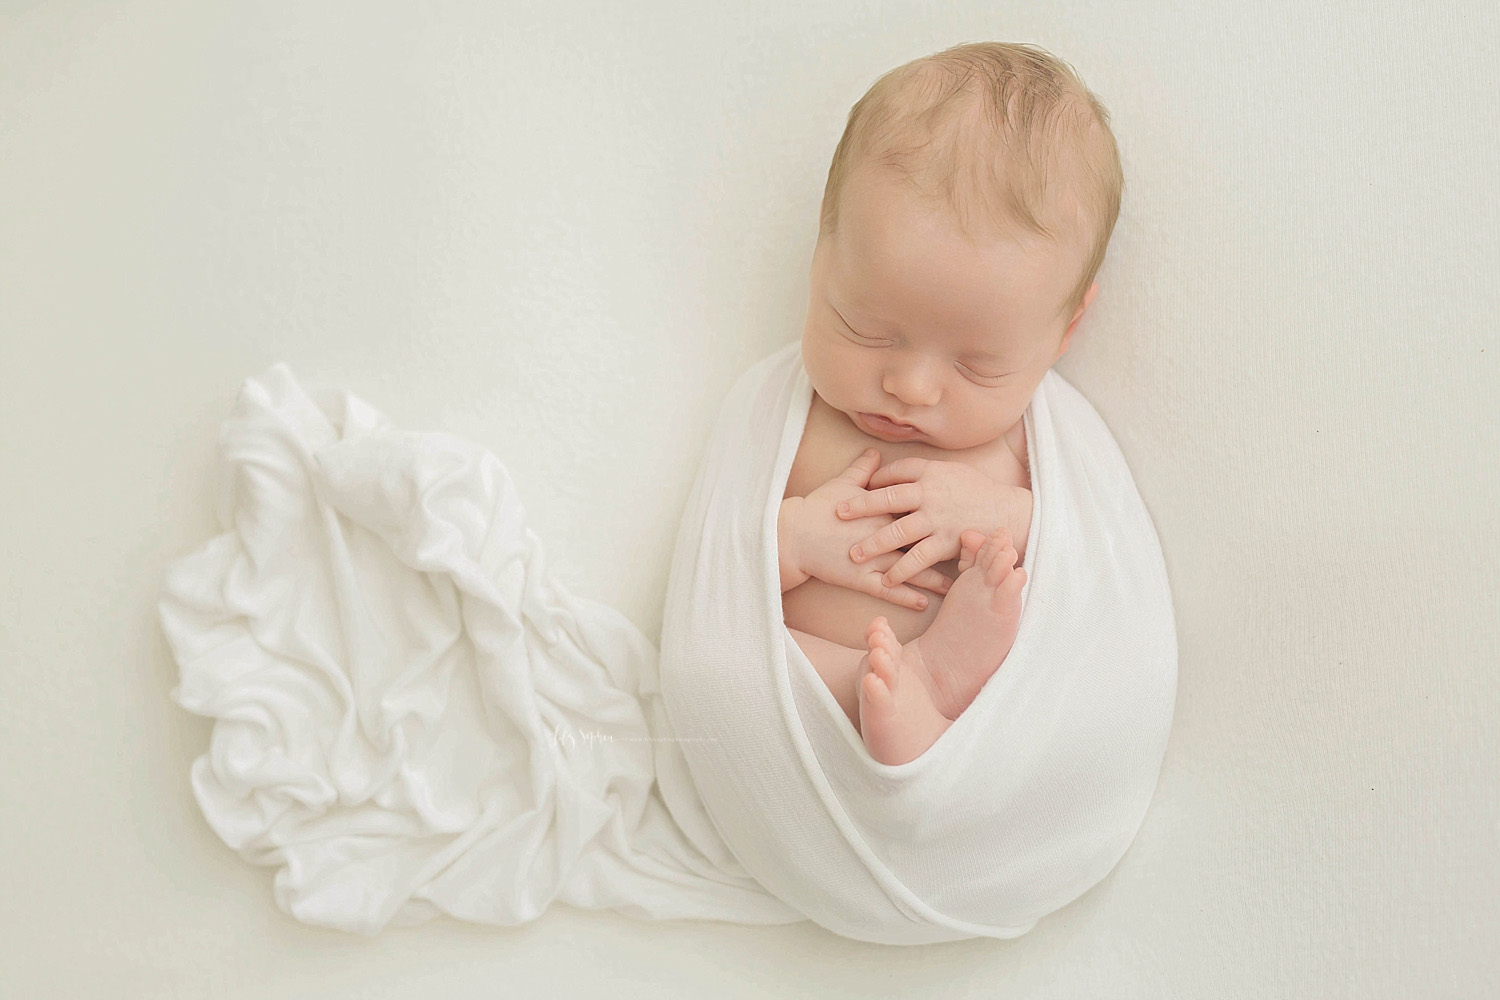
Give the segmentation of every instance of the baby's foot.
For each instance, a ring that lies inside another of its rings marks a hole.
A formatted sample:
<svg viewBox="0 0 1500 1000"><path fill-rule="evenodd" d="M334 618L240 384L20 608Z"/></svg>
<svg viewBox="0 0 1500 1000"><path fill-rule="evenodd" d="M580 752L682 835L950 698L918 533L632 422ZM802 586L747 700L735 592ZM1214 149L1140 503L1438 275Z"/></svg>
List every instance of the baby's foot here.
<svg viewBox="0 0 1500 1000"><path fill-rule="evenodd" d="M945 718L956 719L1006 658L1017 634L1021 607L1020 596L1026 572L1014 565L1017 557L1008 528L1000 527L987 538L971 530L961 534L960 572L926 632L906 645L912 666L928 679L932 703Z"/></svg>
<svg viewBox="0 0 1500 1000"><path fill-rule="evenodd" d="M861 662L858 687L860 731L868 751L875 760L888 765L902 764L917 758L930 747L951 723L934 705L922 677L904 663L903 648L890 628L887 619L882 616L872 621L865 638L869 652Z"/></svg>

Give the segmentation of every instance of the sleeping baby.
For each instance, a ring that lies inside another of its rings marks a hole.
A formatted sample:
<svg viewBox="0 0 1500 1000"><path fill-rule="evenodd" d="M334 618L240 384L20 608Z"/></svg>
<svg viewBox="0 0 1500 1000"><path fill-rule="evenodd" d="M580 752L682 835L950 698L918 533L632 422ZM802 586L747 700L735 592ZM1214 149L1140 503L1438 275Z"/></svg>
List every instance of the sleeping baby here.
<svg viewBox="0 0 1500 1000"><path fill-rule="evenodd" d="M1066 350L1098 288L1095 280L1118 214L1123 177L1107 111L1065 64L1032 45L981 43L958 46L897 68L879 79L851 111L824 190L801 352L814 395L777 520L785 624L851 720L873 758L888 765L912 761L931 746L1001 666L1017 634L1032 512L1025 413L1039 382Z"/></svg>

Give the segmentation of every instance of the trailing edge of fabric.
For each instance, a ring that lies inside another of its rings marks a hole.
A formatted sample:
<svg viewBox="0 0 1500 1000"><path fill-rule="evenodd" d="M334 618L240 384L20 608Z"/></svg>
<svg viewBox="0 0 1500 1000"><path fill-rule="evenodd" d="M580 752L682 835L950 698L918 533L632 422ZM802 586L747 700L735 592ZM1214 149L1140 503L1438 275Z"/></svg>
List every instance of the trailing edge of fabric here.
<svg viewBox="0 0 1500 1000"><path fill-rule="evenodd" d="M1153 792L1170 725L1176 682L1176 637L1160 544L1117 446L1092 406L1054 371L1046 375L1026 414L1035 500L1020 633L1000 670L927 754L896 768L874 761L782 622L774 521L812 394L795 342L750 367L725 400L679 526L659 648L614 608L570 594L550 573L503 463L480 445L443 432L405 432L350 392L308 393L282 363L246 381L221 429L214 487L221 534L169 567L157 611L181 675L170 696L187 711L215 719L208 751L191 766L192 791L213 831L250 863L275 867L274 899L302 921L368 935L438 916L503 925L533 920L554 901L649 919L702 919L764 924L810 919L845 937L899 944L1019 934L1105 877L1133 840Z"/></svg>

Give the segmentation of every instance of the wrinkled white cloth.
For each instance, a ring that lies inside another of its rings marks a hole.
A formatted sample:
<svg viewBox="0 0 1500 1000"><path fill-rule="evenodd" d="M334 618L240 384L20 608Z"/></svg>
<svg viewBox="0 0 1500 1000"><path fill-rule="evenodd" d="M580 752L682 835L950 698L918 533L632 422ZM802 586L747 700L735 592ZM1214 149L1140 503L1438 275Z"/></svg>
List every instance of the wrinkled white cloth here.
<svg viewBox="0 0 1500 1000"><path fill-rule="evenodd" d="M532 920L554 901L641 916L777 923L808 919L849 938L897 944L1018 935L1101 880L1125 852L1148 808L1166 744L1175 696L1176 638L1165 569L1155 532L1118 447L1092 406L1054 371L1045 377L1025 415L1035 495L1020 632L1002 667L934 746L908 765L876 763L782 622L775 530L777 512L812 397L796 342L751 366L726 398L680 525L658 648L617 610L570 594L550 574L503 464L482 446L443 432L405 432L351 393L309 394L282 363L245 382L221 433L216 488L221 535L170 566L157 610L181 674L171 696L186 710L216 719L209 750L191 768L192 789L211 828L250 862L276 867L275 902L300 921L367 934L438 915L502 925Z"/></svg>

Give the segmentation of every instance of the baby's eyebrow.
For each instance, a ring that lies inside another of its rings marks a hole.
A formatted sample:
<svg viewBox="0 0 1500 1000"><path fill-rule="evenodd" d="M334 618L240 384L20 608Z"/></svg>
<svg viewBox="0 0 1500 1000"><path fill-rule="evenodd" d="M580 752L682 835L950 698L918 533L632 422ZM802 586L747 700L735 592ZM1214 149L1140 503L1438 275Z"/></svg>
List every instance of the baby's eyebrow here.
<svg viewBox="0 0 1500 1000"><path fill-rule="evenodd" d="M997 352L980 350L963 352L960 356L966 358L1002 363L1007 362L1007 356Z"/></svg>
<svg viewBox="0 0 1500 1000"><path fill-rule="evenodd" d="M967 350L960 350L959 357L1001 363L1008 362L1009 352L1005 352L983 348L978 348ZM980 344L992 344L999 340L1006 340L999 327L987 329L981 328L968 331L969 337L960 339L969 339Z"/></svg>

